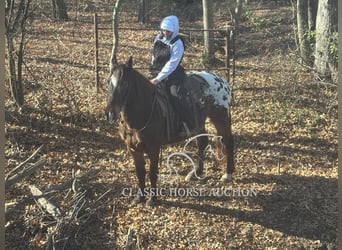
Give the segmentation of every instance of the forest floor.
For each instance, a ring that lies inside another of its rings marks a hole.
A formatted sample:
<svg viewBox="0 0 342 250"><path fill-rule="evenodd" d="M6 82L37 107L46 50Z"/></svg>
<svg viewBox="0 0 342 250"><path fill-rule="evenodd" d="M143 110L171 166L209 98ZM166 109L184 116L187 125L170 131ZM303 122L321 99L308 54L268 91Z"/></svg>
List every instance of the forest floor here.
<svg viewBox="0 0 342 250"><path fill-rule="evenodd" d="M276 5L271 1L247 6L236 33L235 50L236 59L235 76L231 80L234 96L231 109L235 147L236 170L232 183L221 183L222 164L209 154L206 166L206 179L187 183L183 178L192 167L184 160L177 166L180 178L172 185L161 178L158 186L171 190L225 190L221 195L185 196L181 193L160 197L160 203L151 209L143 205L133 205L130 190L137 191L137 182L133 162L118 134L115 126L107 122L103 112L106 102L106 91L96 92L93 65L94 59L92 12L84 8L83 12L69 12L71 20L67 22L55 22L46 15L36 14L27 37L24 73L25 79L25 106L20 110L13 104L7 83L5 133L7 138L5 153L7 163L5 175L13 175L13 169L25 160L41 146L41 150L25 165L29 166L40 159L47 160L40 169L6 190L6 249L52 249L52 244L58 249L123 249L131 243L131 249L336 249L337 211L337 86L316 79L311 71L299 64L293 36L292 7L287 4ZM119 35L118 61L124 61L132 54L134 67L146 68L150 61L151 44L155 30L142 31L121 29ZM104 3L99 16L100 23L99 40L100 79L105 89L112 40L109 4ZM48 199L60 209L62 217L55 219L31 198L30 187L34 185L43 191L54 185L62 184L73 179L69 188L49 194ZM184 62L186 68L201 67L200 58L202 47L194 40L188 46ZM132 20L134 13L122 12L120 27L147 27ZM228 9L216 5L216 27L225 27ZM189 15L181 21L184 28L201 28L201 20ZM164 159L169 154L180 151L184 143L164 149ZM217 50L218 67L222 67L223 56L221 50ZM156 16L149 27L156 27L161 17ZM168 174L164 163L159 170L162 176ZM92 171L96 171L83 178L74 178ZM208 131L214 132L209 122ZM223 76L222 71L213 71Z"/></svg>

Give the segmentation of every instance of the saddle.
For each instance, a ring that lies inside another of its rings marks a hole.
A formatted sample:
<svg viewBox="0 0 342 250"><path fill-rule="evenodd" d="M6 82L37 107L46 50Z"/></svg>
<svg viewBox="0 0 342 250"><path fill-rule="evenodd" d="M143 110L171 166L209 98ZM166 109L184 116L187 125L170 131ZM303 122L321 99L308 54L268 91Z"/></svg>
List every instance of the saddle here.
<svg viewBox="0 0 342 250"><path fill-rule="evenodd" d="M165 87L166 86L162 86L158 88L157 102L158 102L161 109L161 111L166 123L166 135L167 141L170 141L173 136L174 136L175 132L178 128L178 122L174 122L177 120L177 116L173 108L169 99L169 96Z"/></svg>
<svg viewBox="0 0 342 250"><path fill-rule="evenodd" d="M186 125L182 124L181 121L172 104L168 93L166 85L162 82L158 90L157 100L161 109L161 111L166 123L166 141L171 142L173 138L180 136L180 128L182 128L181 134L184 134L190 137L191 133L187 129ZM186 92L186 101L192 111L193 118L195 122L197 129L198 127L198 119L197 114L200 107L203 94L204 88L206 88L207 83L204 79L199 76L194 74L190 74L187 78L184 84L184 88Z"/></svg>

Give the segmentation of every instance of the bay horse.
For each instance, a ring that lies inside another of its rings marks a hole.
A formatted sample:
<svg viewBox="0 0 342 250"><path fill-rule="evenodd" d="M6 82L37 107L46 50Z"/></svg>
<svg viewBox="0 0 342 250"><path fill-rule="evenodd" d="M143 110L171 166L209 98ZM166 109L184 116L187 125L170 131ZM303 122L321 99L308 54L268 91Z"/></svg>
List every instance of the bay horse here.
<svg viewBox="0 0 342 250"><path fill-rule="evenodd" d="M195 107L198 130L191 134L168 133L167 122L165 111L161 101L162 95L157 86L150 83L148 79L132 67L132 57L130 57L125 64L114 63L108 79L108 96L107 105L105 111L107 118L113 121L119 121L119 132L134 160L136 172L138 179L140 191L134 201L136 203L145 202L146 191L145 177L146 173L144 156L146 154L150 162L149 176L151 188L157 190L158 163L161 147L168 144L181 141L198 134L205 134L205 121L209 117L216 129L218 136L221 136L224 147L224 152L226 159L226 165L221 181L230 181L235 168L234 163L234 143L231 128L231 117L230 113L231 91L229 86L226 81L216 75L205 72L196 72L188 76L185 86L189 93L188 95ZM205 149L208 144L208 136L199 136L197 139L199 161L195 169L186 175L186 180L190 180L194 175L198 176L203 173L203 165ZM156 201L157 196L150 196L147 202L150 206Z"/></svg>

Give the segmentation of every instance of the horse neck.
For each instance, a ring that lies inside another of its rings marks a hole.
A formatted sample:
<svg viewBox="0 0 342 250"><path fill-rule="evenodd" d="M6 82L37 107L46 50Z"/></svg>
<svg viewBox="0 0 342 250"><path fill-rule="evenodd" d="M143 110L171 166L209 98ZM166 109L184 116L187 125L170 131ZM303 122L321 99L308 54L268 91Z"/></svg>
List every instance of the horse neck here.
<svg viewBox="0 0 342 250"><path fill-rule="evenodd" d="M155 100L156 96L155 95L156 93L155 86L152 85L148 79L135 70L133 70L131 74L130 91L131 92L129 97L130 99L128 102L129 104L124 112L128 123L130 123L130 126L138 128L145 125L146 121L151 114Z"/></svg>

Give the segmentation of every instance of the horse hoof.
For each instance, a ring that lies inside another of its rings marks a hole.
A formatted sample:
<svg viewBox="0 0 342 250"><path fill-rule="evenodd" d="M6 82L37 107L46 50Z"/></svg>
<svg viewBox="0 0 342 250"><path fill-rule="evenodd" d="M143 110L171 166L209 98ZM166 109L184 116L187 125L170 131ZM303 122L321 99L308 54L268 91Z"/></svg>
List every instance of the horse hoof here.
<svg viewBox="0 0 342 250"><path fill-rule="evenodd" d="M191 182L190 181L194 180L195 173L196 172L193 171L189 172L185 178L186 183L187 182Z"/></svg>
<svg viewBox="0 0 342 250"><path fill-rule="evenodd" d="M140 203L144 203L145 201L145 197L143 196L136 196L133 201L133 205L136 205Z"/></svg>
<svg viewBox="0 0 342 250"><path fill-rule="evenodd" d="M232 174L225 174L221 177L220 181L223 182L231 182L232 180Z"/></svg>
<svg viewBox="0 0 342 250"><path fill-rule="evenodd" d="M201 177L201 176L203 172L199 170L198 169L196 174L195 170L191 170L193 171L189 172L185 178L185 181L189 182L195 180L201 180L205 179L205 175L204 177Z"/></svg>
<svg viewBox="0 0 342 250"><path fill-rule="evenodd" d="M152 207L156 205L157 205L158 201L156 197L154 196L151 197L147 200L146 205L148 207Z"/></svg>

